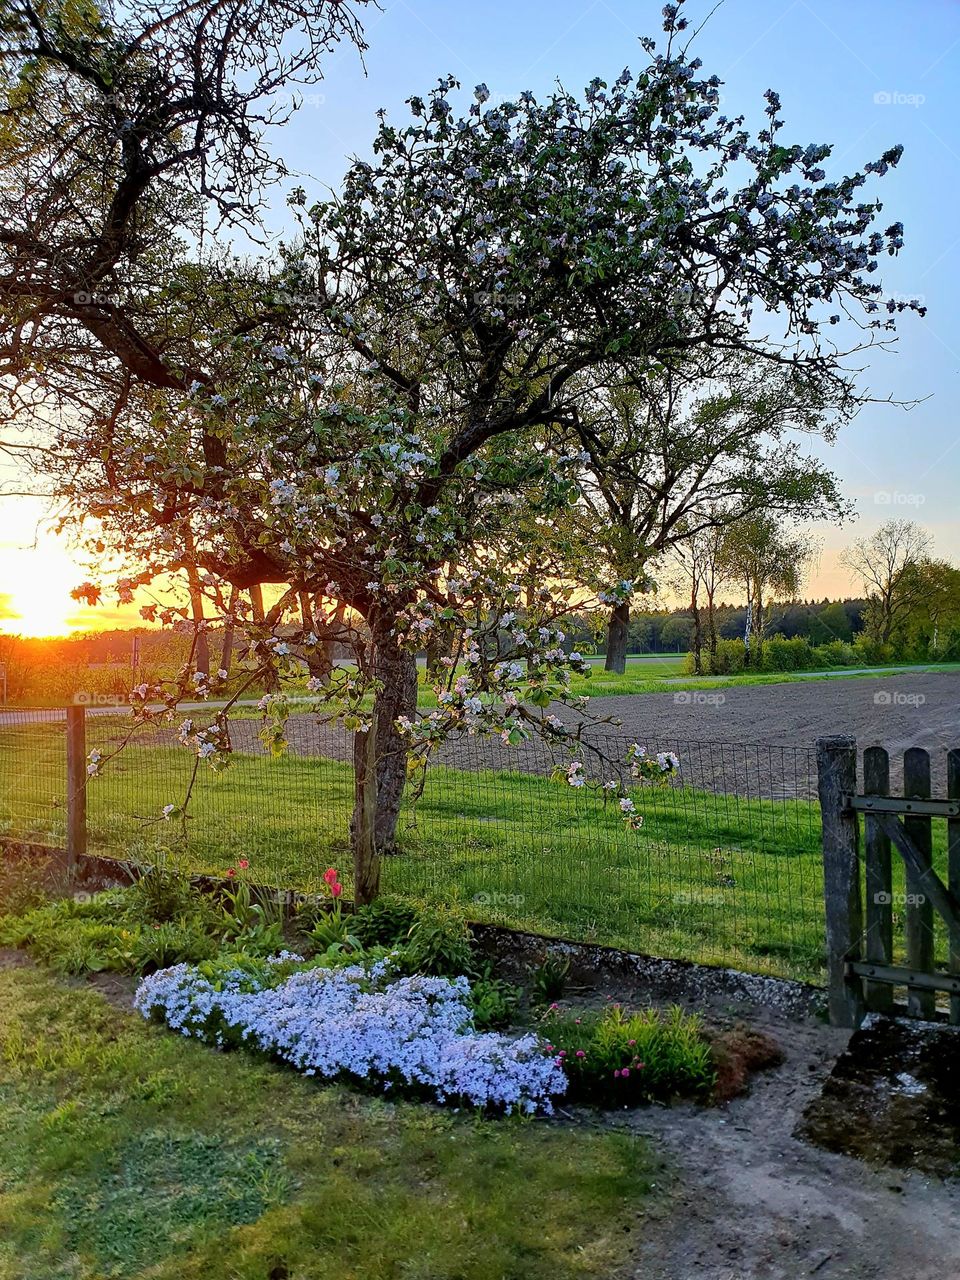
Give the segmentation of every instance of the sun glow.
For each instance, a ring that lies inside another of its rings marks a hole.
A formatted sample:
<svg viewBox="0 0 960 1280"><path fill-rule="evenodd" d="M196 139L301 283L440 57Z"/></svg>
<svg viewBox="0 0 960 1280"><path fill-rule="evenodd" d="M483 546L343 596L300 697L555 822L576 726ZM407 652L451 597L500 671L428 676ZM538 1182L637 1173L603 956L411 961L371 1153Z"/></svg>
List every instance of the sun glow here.
<svg viewBox="0 0 960 1280"><path fill-rule="evenodd" d="M74 616L87 611L70 598L70 591L78 582L78 571L67 555L57 546L23 549L6 541L0 549L2 564L0 571L0 629L6 632L34 636L63 636L80 627L89 627L91 622Z"/></svg>

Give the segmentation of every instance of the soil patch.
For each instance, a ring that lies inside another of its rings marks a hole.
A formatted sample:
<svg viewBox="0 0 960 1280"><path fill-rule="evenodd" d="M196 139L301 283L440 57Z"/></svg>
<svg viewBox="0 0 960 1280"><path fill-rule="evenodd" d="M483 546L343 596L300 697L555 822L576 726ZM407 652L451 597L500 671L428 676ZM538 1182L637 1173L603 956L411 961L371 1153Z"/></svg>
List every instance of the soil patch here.
<svg viewBox="0 0 960 1280"><path fill-rule="evenodd" d="M830 1151L841 1152L876 1164L918 1169L940 1177L960 1176L960 1029L872 1015L852 1037L845 1052L840 1055L819 1096L807 1106L797 1134Z"/></svg>

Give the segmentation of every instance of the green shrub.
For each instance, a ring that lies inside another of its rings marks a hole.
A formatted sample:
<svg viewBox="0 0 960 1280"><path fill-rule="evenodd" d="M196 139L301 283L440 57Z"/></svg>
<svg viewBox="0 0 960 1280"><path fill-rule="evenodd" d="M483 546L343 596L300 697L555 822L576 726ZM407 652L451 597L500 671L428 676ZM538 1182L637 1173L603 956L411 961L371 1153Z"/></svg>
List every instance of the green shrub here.
<svg viewBox="0 0 960 1280"><path fill-rule="evenodd" d="M402 949L401 965L409 972L442 977L453 977L471 973L473 968L472 939L468 926L462 916L450 910L435 909L421 913L410 930L406 944Z"/></svg>
<svg viewBox="0 0 960 1280"><path fill-rule="evenodd" d="M706 649L702 655L702 659L705 672L711 674L738 674L743 672L745 668L746 651L742 639L721 639L717 641L716 653L712 655Z"/></svg>
<svg viewBox="0 0 960 1280"><path fill-rule="evenodd" d="M575 1015L552 1006L545 1015L540 1029L562 1060L569 1080L569 1099L607 1105L634 1105L653 1100L668 1101L675 1097L705 1097L716 1083L712 1048L704 1036L701 1018L674 1007L664 1013L651 1009L628 1014L619 1004L600 1012Z"/></svg>
<svg viewBox="0 0 960 1280"><path fill-rule="evenodd" d="M834 640L814 648L815 662L824 667L844 667L856 665L860 659L857 651L854 645L841 640Z"/></svg>
<svg viewBox="0 0 960 1280"><path fill-rule="evenodd" d="M358 938L365 948L376 945L388 947L401 945L407 938L418 917L417 909L403 900L384 897L356 909L350 923L352 933Z"/></svg>
<svg viewBox="0 0 960 1280"><path fill-rule="evenodd" d="M491 976L488 970L483 976L471 982L470 1003L476 1028L481 1031L506 1028L515 1021L522 993L521 989L517 986Z"/></svg>
<svg viewBox="0 0 960 1280"><path fill-rule="evenodd" d="M814 668L814 651L808 640L802 637L785 638L781 636L771 636L763 642L760 660L760 669L764 671L777 672L797 671Z"/></svg>

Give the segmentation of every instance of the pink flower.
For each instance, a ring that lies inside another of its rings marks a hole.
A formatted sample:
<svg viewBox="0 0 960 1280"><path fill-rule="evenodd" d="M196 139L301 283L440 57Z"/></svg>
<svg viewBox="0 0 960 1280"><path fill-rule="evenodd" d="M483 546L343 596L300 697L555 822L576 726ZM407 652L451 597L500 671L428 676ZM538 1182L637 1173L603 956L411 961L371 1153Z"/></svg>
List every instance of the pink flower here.
<svg viewBox="0 0 960 1280"><path fill-rule="evenodd" d="M585 1051L579 1049L576 1053L576 1057L579 1059L585 1058Z"/></svg>
<svg viewBox="0 0 960 1280"><path fill-rule="evenodd" d="M244 870L248 868L250 864L247 859L241 859L238 863L239 868Z"/></svg>
<svg viewBox="0 0 960 1280"><path fill-rule="evenodd" d="M621 1076L624 1078L629 1077L630 1073L630 1067L624 1067L621 1072Z"/></svg>
<svg viewBox="0 0 960 1280"><path fill-rule="evenodd" d="M619 1078L621 1074L620 1070L619 1069L615 1069L613 1074L615 1078Z"/></svg>
<svg viewBox="0 0 960 1280"><path fill-rule="evenodd" d="M235 868L231 867L226 870L226 875L228 878L232 878L236 876L236 872Z"/></svg>
<svg viewBox="0 0 960 1280"><path fill-rule="evenodd" d="M344 890L340 883L333 883L329 885L331 894L335 898L339 898Z"/></svg>
<svg viewBox="0 0 960 1280"><path fill-rule="evenodd" d="M560 1058L564 1058L566 1055L566 1050L560 1050L558 1056Z"/></svg>
<svg viewBox="0 0 960 1280"><path fill-rule="evenodd" d="M636 1043L636 1039L632 1039L628 1041L628 1047L635 1047Z"/></svg>
<svg viewBox="0 0 960 1280"><path fill-rule="evenodd" d="M331 867L326 870L322 877L325 883L330 887L338 881L338 874L337 870Z"/></svg>

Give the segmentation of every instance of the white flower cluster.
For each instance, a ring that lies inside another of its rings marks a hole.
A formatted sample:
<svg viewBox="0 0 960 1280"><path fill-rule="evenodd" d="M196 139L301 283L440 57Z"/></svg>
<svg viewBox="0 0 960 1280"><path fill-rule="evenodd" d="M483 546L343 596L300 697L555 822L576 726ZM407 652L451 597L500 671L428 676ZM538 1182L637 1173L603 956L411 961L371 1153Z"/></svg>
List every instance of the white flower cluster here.
<svg viewBox="0 0 960 1280"><path fill-rule="evenodd" d="M635 778L651 780L661 780L679 771L680 767L680 759L674 752L666 751L657 752L655 756L648 755L645 748L634 742L628 751L628 759L631 765L631 773Z"/></svg>
<svg viewBox="0 0 960 1280"><path fill-rule="evenodd" d="M230 1034L286 1061L306 1074L332 1078L345 1076L381 1081L385 1090L399 1084L429 1091L439 1100L528 1112L551 1111L551 1098L565 1091L566 1079L561 1066L535 1034L512 1038L498 1033L476 1033L468 1005L469 983L464 976L453 980L418 975L391 980L387 961L371 966L354 965L337 969L303 968L275 986L252 984L249 974L236 970L215 985L185 963L152 974L139 985L133 1005L145 1017L160 1015L175 1031L221 1045Z"/></svg>

